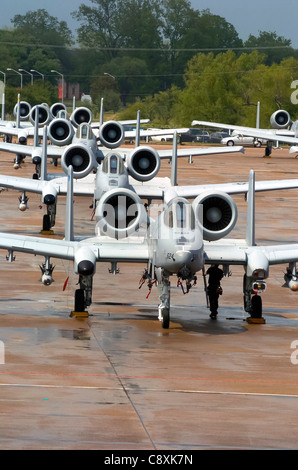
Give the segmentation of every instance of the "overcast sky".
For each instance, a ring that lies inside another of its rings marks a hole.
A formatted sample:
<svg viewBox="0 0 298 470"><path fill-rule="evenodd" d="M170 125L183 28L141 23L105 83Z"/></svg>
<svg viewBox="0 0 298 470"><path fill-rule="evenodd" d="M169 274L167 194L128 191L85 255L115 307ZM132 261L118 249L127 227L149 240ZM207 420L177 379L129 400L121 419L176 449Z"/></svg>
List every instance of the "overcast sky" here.
<svg viewBox="0 0 298 470"><path fill-rule="evenodd" d="M224 2L220 0L191 0L192 7L199 10L209 8L211 13L220 15L233 25L238 33L241 39L246 40L250 34L258 35L258 31L266 31L275 32L279 35L291 40L293 48L298 48L298 0L225 0ZM80 4L92 5L91 2L80 0L1 0L0 28L7 26L12 26L9 20L17 14L24 15L29 9L33 11L44 8L52 16L65 21L71 29L75 30L79 25L71 16L71 12L76 11Z"/></svg>

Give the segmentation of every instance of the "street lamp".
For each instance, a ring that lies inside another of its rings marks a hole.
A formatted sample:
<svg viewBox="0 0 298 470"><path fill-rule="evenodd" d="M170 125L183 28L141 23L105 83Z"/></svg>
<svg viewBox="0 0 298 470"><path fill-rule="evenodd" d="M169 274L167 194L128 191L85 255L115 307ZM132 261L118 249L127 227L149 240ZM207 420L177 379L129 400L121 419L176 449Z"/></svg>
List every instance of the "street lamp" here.
<svg viewBox="0 0 298 470"><path fill-rule="evenodd" d="M63 104L64 89L64 78L63 74L55 70L51 70L52 73L56 73L62 77L62 102Z"/></svg>
<svg viewBox="0 0 298 470"><path fill-rule="evenodd" d="M23 86L23 78L22 74L14 69L10 68L7 68L8 71L13 71L19 75L20 75L21 79L21 90Z"/></svg>
<svg viewBox="0 0 298 470"><path fill-rule="evenodd" d="M106 75L110 77L115 80L116 80L116 77L110 74L111 73L104 72L104 75Z"/></svg>
<svg viewBox="0 0 298 470"><path fill-rule="evenodd" d="M4 85L4 89L6 85L6 73L5 73L2 71L0 71L0 73L2 73L4 77L4 81L3 79Z"/></svg>
<svg viewBox="0 0 298 470"><path fill-rule="evenodd" d="M29 70L32 72L38 73L37 74L41 75L43 82L44 80L44 74L40 73L40 72L34 69Z"/></svg>
<svg viewBox="0 0 298 470"><path fill-rule="evenodd" d="M22 71L30 75L31 77L31 85L33 85L33 74L21 68L17 70L21 71L20 72Z"/></svg>

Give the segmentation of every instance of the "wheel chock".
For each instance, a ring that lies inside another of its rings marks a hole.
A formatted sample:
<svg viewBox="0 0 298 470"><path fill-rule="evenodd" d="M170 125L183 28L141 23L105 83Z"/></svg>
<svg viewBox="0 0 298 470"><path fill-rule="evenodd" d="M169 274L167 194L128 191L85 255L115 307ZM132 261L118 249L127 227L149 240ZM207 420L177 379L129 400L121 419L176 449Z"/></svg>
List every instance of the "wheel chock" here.
<svg viewBox="0 0 298 470"><path fill-rule="evenodd" d="M70 316L71 317L75 317L79 319L88 318L89 316L88 311L79 312L77 311L71 311Z"/></svg>
<svg viewBox="0 0 298 470"><path fill-rule="evenodd" d="M247 323L252 324L264 324L266 323L265 318L262 317L260 318L247 317L246 319Z"/></svg>
<svg viewBox="0 0 298 470"><path fill-rule="evenodd" d="M53 235L54 233L54 231L52 230L41 230L40 234L41 233L43 235Z"/></svg>

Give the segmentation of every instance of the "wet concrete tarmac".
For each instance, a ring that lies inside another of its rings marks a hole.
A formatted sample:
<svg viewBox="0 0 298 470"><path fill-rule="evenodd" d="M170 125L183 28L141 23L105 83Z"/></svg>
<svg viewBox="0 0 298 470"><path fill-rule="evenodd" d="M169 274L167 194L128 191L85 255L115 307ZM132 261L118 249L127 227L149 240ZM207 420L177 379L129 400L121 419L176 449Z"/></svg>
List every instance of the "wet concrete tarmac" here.
<svg viewBox="0 0 298 470"><path fill-rule="evenodd" d="M16 260L13 264L5 261L6 252L0 253L0 311L1 317L0 334L4 355L0 368L0 449L67 449L177 451L188 451L218 449L298 449L298 368L297 359L298 323L297 294L282 287L284 266L272 268L263 302L266 323L262 325L248 325L242 306L242 268L232 268L232 277L224 279L218 320L212 321L206 308L202 280L185 296L173 281L171 295L172 305L170 329L163 331L157 317L158 292L153 288L148 300L146 287L138 288L143 266L120 265L120 275L108 275L109 264L98 265L94 283L93 305L89 309L89 318L84 320L68 317L72 309L76 278L72 273L72 264L57 260L54 275L55 283L48 287L41 285L39 266L43 259L16 253ZM256 169L256 179L298 178L298 161L285 150L275 150L270 159L262 158L264 149L246 149L246 154L196 158L191 165L186 158L179 161L179 184L192 184L247 180L250 168ZM257 196L257 238L260 243L296 242L298 225L297 190L268 193ZM38 195L30 196L28 212L17 212L17 193L3 190L0 196L1 212L0 231L28 233L34 235L39 233L43 211ZM75 198L77 232L92 233L93 227L88 199ZM237 195L239 218L234 237L242 237L245 229L245 200ZM54 236L62 237L65 200L60 199ZM12 157L1 153L0 169L1 173L12 174ZM28 175L32 173L32 165L26 164L17 174ZM162 164L161 175L169 174L169 166L166 162ZM69 280L66 290L61 290L68 275Z"/></svg>

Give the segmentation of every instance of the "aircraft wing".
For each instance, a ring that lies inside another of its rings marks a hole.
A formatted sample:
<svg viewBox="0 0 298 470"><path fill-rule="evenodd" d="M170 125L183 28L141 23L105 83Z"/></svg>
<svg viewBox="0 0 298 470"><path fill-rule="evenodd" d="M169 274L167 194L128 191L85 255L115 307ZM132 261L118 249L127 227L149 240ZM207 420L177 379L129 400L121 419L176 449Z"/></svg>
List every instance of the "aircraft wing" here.
<svg viewBox="0 0 298 470"><path fill-rule="evenodd" d="M4 134L14 136L18 136L20 132L25 131L27 135L28 136L33 137L34 135L34 128L31 123L30 126L26 126L19 128L17 127L0 125L0 134ZM39 128L38 133L39 137L43 137L43 132L42 128Z"/></svg>
<svg viewBox="0 0 298 470"><path fill-rule="evenodd" d="M179 133L183 133L187 132L190 128L178 128L174 129L154 129L140 130L140 136L143 137L153 136L166 135L173 135L176 131L179 135ZM128 138L132 138L136 137L136 130L131 130L133 131L125 131L125 137Z"/></svg>
<svg viewBox="0 0 298 470"><path fill-rule="evenodd" d="M208 242L204 244L205 256L205 262L208 264L220 264L222 263L232 265L246 265L251 255L263 255L268 259L269 265L273 265L293 262L298 261L298 244L273 245L271 246L249 246L245 245L245 241L242 241L229 239L223 240L223 239L218 242Z"/></svg>
<svg viewBox="0 0 298 470"><path fill-rule="evenodd" d="M249 186L249 182L236 182L234 183L211 184L182 186L171 186L164 189L164 194L165 200L172 199L172 197L178 196L188 198L194 198L206 191L222 191L228 194L244 194L248 192ZM298 188L298 179L288 179L290 180L255 181L255 192L278 190L294 189Z"/></svg>
<svg viewBox="0 0 298 470"><path fill-rule="evenodd" d="M194 120L191 125L201 125L210 127L214 127L222 129L226 129L238 131L241 135L258 138L275 142L276 141L297 145L298 143L298 138L283 135L284 131L283 129L281 130L258 129L250 127L245 127L220 123L216 123L204 121L200 121Z"/></svg>
<svg viewBox="0 0 298 470"><path fill-rule="evenodd" d="M26 191L41 194L47 185L50 185L56 188L58 194L63 195L67 195L67 175L63 176L55 174L47 176L50 178L47 180L37 180L28 178L0 175L0 187L3 187L15 190ZM95 180L95 174L91 174L80 180L74 180L74 195L90 196L90 197L94 196Z"/></svg>
<svg viewBox="0 0 298 470"><path fill-rule="evenodd" d="M262 139L266 139L273 142L277 142L276 141L290 144L294 145L298 145L298 137L285 136L285 135L259 130L254 130L250 131L249 129L245 129L242 131L242 135L251 136Z"/></svg>
<svg viewBox="0 0 298 470"><path fill-rule="evenodd" d="M83 247L88 247L95 255L97 261L107 262L111 261L126 262L147 262L149 258L149 253L148 244L143 242L139 242L131 240L126 242L117 240L114 241L105 237L99 237L91 238L81 241L69 241L46 238L26 236L0 232L0 249L28 253L34 255L48 256L61 259L74 260L76 252Z"/></svg>
<svg viewBox="0 0 298 470"><path fill-rule="evenodd" d="M211 127L222 129L235 130L239 130L239 132L243 130L244 129L251 129L240 126L234 125L221 123L211 122L207 121L193 120L191 124L193 126L198 125L202 126Z"/></svg>
<svg viewBox="0 0 298 470"><path fill-rule="evenodd" d="M31 156L37 152L37 149L41 149L39 150L42 151L42 147L37 147L29 145L25 145L10 143L0 142L0 151L4 151L10 153L26 155L30 155ZM51 158L52 157L61 157L62 154L64 149L61 147L52 145L48 145L47 148L47 156Z"/></svg>
<svg viewBox="0 0 298 470"><path fill-rule="evenodd" d="M220 146L222 147L204 147L200 148L192 147L194 148L177 149L177 157L197 156L222 154L227 153L231 153L229 152L235 153L239 152L244 153L244 148L241 146L226 147ZM172 149L163 149L157 151L161 159L170 158L172 157L173 151Z"/></svg>

